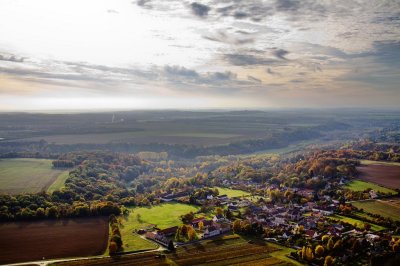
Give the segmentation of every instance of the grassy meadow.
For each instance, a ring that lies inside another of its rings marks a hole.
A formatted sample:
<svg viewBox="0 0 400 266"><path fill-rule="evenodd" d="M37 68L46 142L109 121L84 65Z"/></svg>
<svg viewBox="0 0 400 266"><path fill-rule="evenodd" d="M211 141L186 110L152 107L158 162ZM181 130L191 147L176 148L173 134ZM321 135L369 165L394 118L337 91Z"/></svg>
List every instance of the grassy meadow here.
<svg viewBox="0 0 400 266"><path fill-rule="evenodd" d="M359 180L354 180L347 184L346 183L346 187L354 191L363 191L370 188L377 192L379 191L381 192L393 194L396 194L397 192L391 189L386 188L372 183Z"/></svg>
<svg viewBox="0 0 400 266"><path fill-rule="evenodd" d="M180 216L189 212L194 212L198 211L199 207L180 203L165 203L152 207L141 207L129 208L130 212L123 220L120 229L124 245L124 251L132 251L136 250L156 248L155 244L144 239L143 239L133 231L143 228L147 228L156 225L158 228L163 229L181 224Z"/></svg>
<svg viewBox="0 0 400 266"><path fill-rule="evenodd" d="M231 198L234 197L249 196L250 194L250 193L240 190L226 188L218 187L217 188L219 192L219 195L224 195L224 194Z"/></svg>
<svg viewBox="0 0 400 266"><path fill-rule="evenodd" d="M63 186L66 178L68 177L68 171L62 170L57 170L52 168L52 160L42 159L20 158L16 159L4 159L0 160L0 193L8 194L31 193L35 193L49 189L53 191Z"/></svg>
<svg viewBox="0 0 400 266"><path fill-rule="evenodd" d="M360 220L344 216L338 215L334 215L330 217L335 220L337 220L343 221L343 222L351 224L354 226L359 228L362 229L364 228L364 222ZM371 226L371 230L374 231L380 231L385 229L387 228L378 225L369 223Z"/></svg>

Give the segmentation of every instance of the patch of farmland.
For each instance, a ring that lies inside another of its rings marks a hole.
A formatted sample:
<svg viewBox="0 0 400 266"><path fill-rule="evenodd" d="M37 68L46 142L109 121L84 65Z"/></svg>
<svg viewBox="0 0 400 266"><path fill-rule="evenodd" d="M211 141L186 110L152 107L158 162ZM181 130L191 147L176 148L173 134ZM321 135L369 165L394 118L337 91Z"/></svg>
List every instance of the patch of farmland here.
<svg viewBox="0 0 400 266"><path fill-rule="evenodd" d="M363 221L349 217L338 215L329 216L332 218L332 219L342 221L346 223L350 224L360 229L363 229L365 224ZM385 230L386 228L379 225L369 223L371 226L371 230L374 231L378 231Z"/></svg>
<svg viewBox="0 0 400 266"><path fill-rule="evenodd" d="M245 191L234 189L218 187L215 187L218 189L219 193L219 195L227 195L229 197L235 197L248 196L251 194Z"/></svg>
<svg viewBox="0 0 400 266"><path fill-rule="evenodd" d="M20 158L16 159L0 159L0 193L5 194L17 194L25 192L28 193L35 193L47 190L53 183L57 181L59 177L62 179L68 174L69 171L53 169L52 166L52 160L42 159ZM57 184L63 185L62 181Z"/></svg>
<svg viewBox="0 0 400 266"><path fill-rule="evenodd" d="M61 266L71 265L162 265L267 265L300 265L282 254L289 254L290 251L277 245L267 243L258 240L254 241L249 241L237 236L229 238L219 238L211 240L207 240L178 248L175 253L166 254L165 257L159 256L157 252L139 254L110 258L87 260L73 261L60 263L56 264ZM280 253L277 255L274 253Z"/></svg>
<svg viewBox="0 0 400 266"><path fill-rule="evenodd" d="M106 249L108 238L108 218L79 218L75 219L51 220L44 221L0 223L0 234L1 238L0 245L0 264L39 260L46 259L100 255Z"/></svg>
<svg viewBox="0 0 400 266"><path fill-rule="evenodd" d="M366 212L374 214L378 214L384 217L392 218L394 220L400 221L400 200L398 197L397 199L379 200L363 201L355 202L351 203L356 207L360 209L362 209Z"/></svg>
<svg viewBox="0 0 400 266"><path fill-rule="evenodd" d="M97 144L120 143L128 143L145 144L154 143L177 144L187 144L208 145L225 144L233 140L239 139L240 135L236 134L220 133L194 132L165 132L160 129L160 131L138 131L126 132L104 133L77 134L55 135L36 137L23 139L27 141L38 141L43 139L49 143L64 144Z"/></svg>
<svg viewBox="0 0 400 266"><path fill-rule="evenodd" d="M393 189L400 188L400 165L385 164L381 164L378 162L375 164L370 163L367 165L362 165L356 168L359 172L359 178L366 181L375 183Z"/></svg>
<svg viewBox="0 0 400 266"><path fill-rule="evenodd" d="M396 194L397 192L391 189L386 188L370 182L367 182L359 180L354 180L346 184L346 187L354 191L364 191L367 189L371 189L377 192L379 191L380 192L392 194Z"/></svg>
<svg viewBox="0 0 400 266"><path fill-rule="evenodd" d="M165 203L163 204L151 207L141 207L129 208L129 214L123 220L120 228L123 244L124 251L131 251L156 248L156 247L153 243L139 237L134 231L139 229L146 228L156 225L158 228L163 229L182 224L180 217L182 215L191 212L196 212L200 207L178 203Z"/></svg>

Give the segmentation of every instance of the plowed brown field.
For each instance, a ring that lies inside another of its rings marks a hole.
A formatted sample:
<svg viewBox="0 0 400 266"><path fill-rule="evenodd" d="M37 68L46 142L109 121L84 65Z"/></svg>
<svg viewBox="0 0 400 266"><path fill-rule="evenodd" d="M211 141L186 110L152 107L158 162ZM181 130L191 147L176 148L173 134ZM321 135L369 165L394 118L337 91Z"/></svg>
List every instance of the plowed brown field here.
<svg viewBox="0 0 400 266"><path fill-rule="evenodd" d="M69 219L50 221L18 222L8 223L0 223L0 264L28 261L32 261L46 259L97 255L102 254L106 248L108 239L108 218L78 218L76 219Z"/></svg>
<svg viewBox="0 0 400 266"><path fill-rule="evenodd" d="M371 164L369 165L363 165L356 168L360 173L359 178L363 180L381 185L385 187L395 189L400 187L400 166L392 165Z"/></svg>

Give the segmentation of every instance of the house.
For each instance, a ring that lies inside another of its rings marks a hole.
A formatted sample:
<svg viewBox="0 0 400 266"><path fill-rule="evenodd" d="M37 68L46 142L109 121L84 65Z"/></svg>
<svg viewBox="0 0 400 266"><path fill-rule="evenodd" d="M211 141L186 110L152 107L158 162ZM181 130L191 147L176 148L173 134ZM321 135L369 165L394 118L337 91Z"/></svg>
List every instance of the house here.
<svg viewBox="0 0 400 266"><path fill-rule="evenodd" d="M287 212L286 215L290 220L292 220L296 221L302 218L302 215L300 211L298 210L291 210Z"/></svg>
<svg viewBox="0 0 400 266"><path fill-rule="evenodd" d="M275 219L271 221L273 224L277 226L285 224L286 222L285 218L281 215L278 215L273 218Z"/></svg>
<svg viewBox="0 0 400 266"><path fill-rule="evenodd" d="M229 199L227 195L225 194L217 196L218 199L222 201L227 201Z"/></svg>
<svg viewBox="0 0 400 266"><path fill-rule="evenodd" d="M230 231L231 230L231 226L230 223L221 223L220 226L220 233L225 233Z"/></svg>
<svg viewBox="0 0 400 266"><path fill-rule="evenodd" d="M318 213L320 213L327 216L332 215L333 215L333 211L329 210L328 210L313 208L312 211Z"/></svg>
<svg viewBox="0 0 400 266"><path fill-rule="evenodd" d="M147 239L152 240L164 246L168 247L168 245L170 241L168 238L163 235L156 234L152 232L147 232L145 235L145 236Z"/></svg>
<svg viewBox="0 0 400 266"><path fill-rule="evenodd" d="M215 236L220 234L220 230L218 229L214 226L211 226L206 229L204 234L203 237L204 238Z"/></svg>
<svg viewBox="0 0 400 266"><path fill-rule="evenodd" d="M300 189L302 190L298 190L296 193L301 196L304 197L312 197L314 194L314 190L308 189Z"/></svg>
<svg viewBox="0 0 400 266"><path fill-rule="evenodd" d="M228 205L228 208L230 211L234 211L238 210L238 207L233 205Z"/></svg>
<svg viewBox="0 0 400 266"><path fill-rule="evenodd" d="M378 197L377 193L373 190L370 190L369 193L371 199L374 199Z"/></svg>
<svg viewBox="0 0 400 266"><path fill-rule="evenodd" d="M205 220L203 221L204 227L208 227L212 225L213 225L214 221L212 220Z"/></svg>
<svg viewBox="0 0 400 266"><path fill-rule="evenodd" d="M365 236L367 240L367 241L372 242L373 242L379 239L380 237L381 236L377 235L374 234L369 233L365 235Z"/></svg>
<svg viewBox="0 0 400 266"><path fill-rule="evenodd" d="M189 194L190 193L184 191L182 192L181 192L173 194L166 195L161 197L160 200L165 202L169 202L181 197L188 196Z"/></svg>
<svg viewBox="0 0 400 266"><path fill-rule="evenodd" d="M173 226L175 227L165 228L167 229L158 230L157 233L158 235L169 236L175 235L177 230L178 230L178 226Z"/></svg>
<svg viewBox="0 0 400 266"><path fill-rule="evenodd" d="M305 231L306 237L307 237L315 239L316 238L319 236L316 231L312 230L307 230Z"/></svg>
<svg viewBox="0 0 400 266"><path fill-rule="evenodd" d="M214 216L212 220L215 222L221 222L225 221L225 218L221 215L218 214Z"/></svg>

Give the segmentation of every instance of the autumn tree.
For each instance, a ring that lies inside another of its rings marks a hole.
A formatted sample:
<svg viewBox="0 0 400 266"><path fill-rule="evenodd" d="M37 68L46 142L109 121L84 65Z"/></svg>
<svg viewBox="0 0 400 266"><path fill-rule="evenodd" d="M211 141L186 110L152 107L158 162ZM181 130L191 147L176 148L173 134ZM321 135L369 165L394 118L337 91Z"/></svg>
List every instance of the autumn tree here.
<svg viewBox="0 0 400 266"><path fill-rule="evenodd" d="M199 231L200 229L202 231L204 228L204 224L201 220L198 224Z"/></svg>
<svg viewBox="0 0 400 266"><path fill-rule="evenodd" d="M233 230L235 233L240 232L241 228L241 221L239 220L235 220L233 223Z"/></svg>
<svg viewBox="0 0 400 266"><path fill-rule="evenodd" d="M329 240L329 236L328 235L324 235L322 238L322 241L325 245Z"/></svg>
<svg viewBox="0 0 400 266"><path fill-rule="evenodd" d="M314 255L312 250L311 247L307 247L306 250L306 256L305 256L307 261L312 261L314 259Z"/></svg>
<svg viewBox="0 0 400 266"><path fill-rule="evenodd" d="M111 241L110 240L109 247L109 254L115 254L117 252L118 248L117 244L115 243L117 242Z"/></svg>
<svg viewBox="0 0 400 266"><path fill-rule="evenodd" d="M319 245L317 245L315 249L315 255L319 256L317 257L322 257L323 253L324 255L324 250L323 246Z"/></svg>
<svg viewBox="0 0 400 266"><path fill-rule="evenodd" d="M329 266L333 265L333 258L330 256L326 256L324 262L324 266Z"/></svg>
<svg viewBox="0 0 400 266"><path fill-rule="evenodd" d="M334 244L332 236L331 238L329 238L327 245L327 250L329 250L329 251L333 249L334 248Z"/></svg>
<svg viewBox="0 0 400 266"><path fill-rule="evenodd" d="M342 240L338 239L334 245L333 249L336 250L337 250L341 249L342 245Z"/></svg>
<svg viewBox="0 0 400 266"><path fill-rule="evenodd" d="M194 213L192 212L190 212L181 216L181 219L184 224L189 224L193 221L194 217Z"/></svg>

